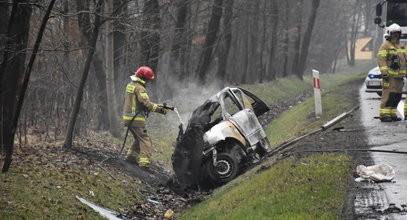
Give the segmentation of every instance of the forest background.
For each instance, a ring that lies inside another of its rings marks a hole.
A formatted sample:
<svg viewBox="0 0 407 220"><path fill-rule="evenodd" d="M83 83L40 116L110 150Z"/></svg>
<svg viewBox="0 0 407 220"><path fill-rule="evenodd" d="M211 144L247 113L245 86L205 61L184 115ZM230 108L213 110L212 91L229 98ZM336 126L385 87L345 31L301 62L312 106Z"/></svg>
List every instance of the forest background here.
<svg viewBox="0 0 407 220"><path fill-rule="evenodd" d="M0 0L0 128L0 135L3 173L8 171L15 142L22 144L27 141L27 134L34 134L47 141L63 139L65 148L70 148L75 135L86 136L90 130L106 130L117 136L121 134L120 118L123 102L124 88L129 81L129 77L140 65L148 65L156 72L156 78L149 86L151 100L160 103L179 97L194 99L190 91L197 89L218 89L228 85L264 83L293 75L301 79L314 68L324 73L336 73L339 63L345 59L346 65L355 65L355 41L361 37L381 36L373 21L377 1L363 0L196 0L74 0ZM379 42L373 40L367 49L374 50Z"/></svg>

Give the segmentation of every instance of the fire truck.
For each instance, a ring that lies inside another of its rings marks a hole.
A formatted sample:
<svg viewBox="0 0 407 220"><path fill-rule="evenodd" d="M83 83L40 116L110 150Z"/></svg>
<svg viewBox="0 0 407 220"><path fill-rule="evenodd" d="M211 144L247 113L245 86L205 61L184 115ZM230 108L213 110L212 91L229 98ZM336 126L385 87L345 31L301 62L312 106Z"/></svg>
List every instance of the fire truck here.
<svg viewBox="0 0 407 220"><path fill-rule="evenodd" d="M402 28L402 33L400 41L407 42L407 0L386 0L381 2L376 5L376 17L374 21L379 27L384 28L384 34L386 35L389 26L394 23L398 24ZM383 37L384 42L384 36Z"/></svg>

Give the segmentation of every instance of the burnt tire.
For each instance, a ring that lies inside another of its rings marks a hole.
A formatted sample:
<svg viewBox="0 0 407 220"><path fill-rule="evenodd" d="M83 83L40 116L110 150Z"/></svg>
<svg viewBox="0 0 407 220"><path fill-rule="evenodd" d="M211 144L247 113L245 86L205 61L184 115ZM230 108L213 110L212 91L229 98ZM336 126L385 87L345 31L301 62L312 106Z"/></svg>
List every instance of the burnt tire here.
<svg viewBox="0 0 407 220"><path fill-rule="evenodd" d="M208 175L208 176L212 182L217 183L223 184L228 182L236 177L239 171L239 167L237 159L231 154L229 153L224 152L217 155L217 164L215 168L213 165L213 160L211 159L206 162L206 171Z"/></svg>
<svg viewBox="0 0 407 220"><path fill-rule="evenodd" d="M265 137L261 142L263 143L258 143L258 145L256 149L256 152L260 157L261 158L268 154L270 151L271 146L269 141L267 137ZM267 146L267 150L265 149L261 146L259 145L263 145Z"/></svg>

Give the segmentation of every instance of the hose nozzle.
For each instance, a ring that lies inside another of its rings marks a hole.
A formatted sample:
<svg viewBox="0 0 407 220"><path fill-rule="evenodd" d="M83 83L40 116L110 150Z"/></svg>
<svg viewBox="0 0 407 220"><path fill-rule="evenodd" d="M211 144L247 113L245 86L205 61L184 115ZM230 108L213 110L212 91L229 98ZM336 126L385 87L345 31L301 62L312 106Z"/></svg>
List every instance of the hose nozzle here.
<svg viewBox="0 0 407 220"><path fill-rule="evenodd" d="M163 103L163 108L166 109L173 111L174 111L175 107L173 106L168 105L165 103Z"/></svg>

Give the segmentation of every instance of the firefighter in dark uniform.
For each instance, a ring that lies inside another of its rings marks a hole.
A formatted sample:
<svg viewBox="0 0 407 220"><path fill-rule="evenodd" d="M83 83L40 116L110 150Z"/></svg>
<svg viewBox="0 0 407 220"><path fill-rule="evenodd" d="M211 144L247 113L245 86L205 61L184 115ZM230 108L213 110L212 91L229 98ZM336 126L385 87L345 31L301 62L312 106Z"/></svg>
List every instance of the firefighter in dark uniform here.
<svg viewBox="0 0 407 220"><path fill-rule="evenodd" d="M378 65L380 69L383 81L382 90L382 97L380 107L380 121L385 122L400 121L401 119L397 117L396 113L397 111L397 106L402 96L403 83L403 79L406 75L406 58L405 54L406 50L404 46L400 44L401 29L399 25L393 23L388 30L389 35L386 40L381 46L378 53Z"/></svg>
<svg viewBox="0 0 407 220"><path fill-rule="evenodd" d="M139 166L148 167L151 162L152 143L147 133L146 126L146 118L149 111L156 112L166 115L167 111L163 106L151 102L145 88L146 83L154 78L154 73L152 69L146 66L142 66L131 76L132 82L127 85L125 95L124 110L123 115L124 125L127 126L134 137L134 142L127 154L126 161L132 163L138 163Z"/></svg>

